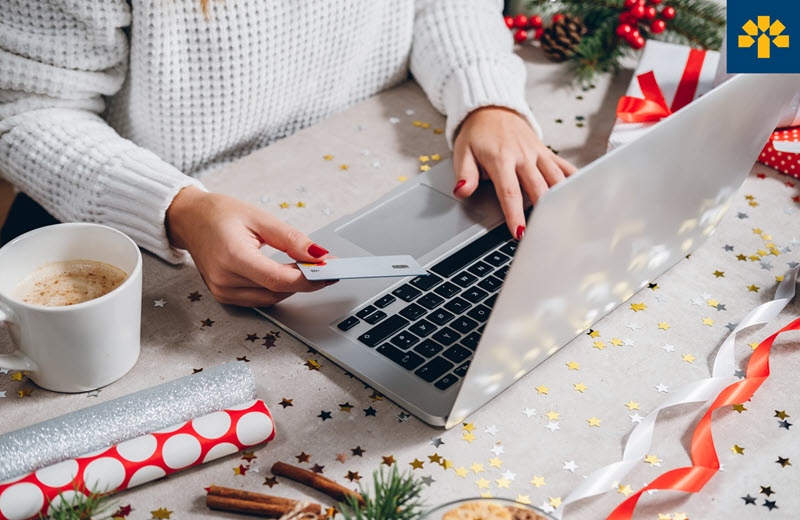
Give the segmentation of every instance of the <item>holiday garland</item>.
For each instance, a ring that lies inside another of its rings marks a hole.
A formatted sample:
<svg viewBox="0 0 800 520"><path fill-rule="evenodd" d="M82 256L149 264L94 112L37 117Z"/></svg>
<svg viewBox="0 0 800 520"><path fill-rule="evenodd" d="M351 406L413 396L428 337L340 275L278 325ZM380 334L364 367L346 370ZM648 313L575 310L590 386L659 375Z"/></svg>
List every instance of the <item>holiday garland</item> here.
<svg viewBox="0 0 800 520"><path fill-rule="evenodd" d="M555 61L569 61L578 82L584 85L591 83L597 73L619 69L621 58L644 47L646 40L652 38L688 45L696 48L717 50L721 47L726 18L726 8L711 0L669 0L669 5L663 4L661 0L528 0L524 10L534 15L519 14L505 17L506 24L514 33L515 42L522 43L539 40L547 56ZM545 26L544 19L550 19L551 23Z"/></svg>

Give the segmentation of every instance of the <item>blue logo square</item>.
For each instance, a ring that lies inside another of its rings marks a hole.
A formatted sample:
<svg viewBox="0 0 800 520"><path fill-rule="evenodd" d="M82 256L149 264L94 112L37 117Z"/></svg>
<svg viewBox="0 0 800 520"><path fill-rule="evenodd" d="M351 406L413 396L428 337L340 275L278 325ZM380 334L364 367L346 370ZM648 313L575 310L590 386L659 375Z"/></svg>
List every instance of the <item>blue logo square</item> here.
<svg viewBox="0 0 800 520"><path fill-rule="evenodd" d="M800 73L800 2L796 0L727 0L727 73Z"/></svg>

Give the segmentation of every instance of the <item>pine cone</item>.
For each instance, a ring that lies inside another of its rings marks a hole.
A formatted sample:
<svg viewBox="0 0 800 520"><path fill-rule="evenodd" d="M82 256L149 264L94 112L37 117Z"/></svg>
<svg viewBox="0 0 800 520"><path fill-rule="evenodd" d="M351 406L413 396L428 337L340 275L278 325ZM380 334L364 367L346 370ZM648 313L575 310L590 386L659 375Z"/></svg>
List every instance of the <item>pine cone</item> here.
<svg viewBox="0 0 800 520"><path fill-rule="evenodd" d="M564 17L546 27L541 37L541 46L546 57L552 61L557 62L561 62L566 61L581 41L582 35L586 32L586 28L579 18L569 15L565 15Z"/></svg>

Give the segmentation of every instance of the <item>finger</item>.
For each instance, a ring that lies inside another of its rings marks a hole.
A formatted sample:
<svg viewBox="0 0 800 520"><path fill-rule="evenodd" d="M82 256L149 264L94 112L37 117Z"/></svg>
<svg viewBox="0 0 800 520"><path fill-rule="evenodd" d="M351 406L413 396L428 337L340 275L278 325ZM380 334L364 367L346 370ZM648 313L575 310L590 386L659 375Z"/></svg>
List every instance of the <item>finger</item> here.
<svg viewBox="0 0 800 520"><path fill-rule="evenodd" d="M477 187L479 182L480 175L478 165L474 156L468 145L462 143L463 140L459 142L454 150L454 157L453 155L456 183L453 192L456 197L461 198L470 197Z"/></svg>
<svg viewBox="0 0 800 520"><path fill-rule="evenodd" d="M225 304L252 307L267 307L275 304L292 295L292 293L281 293L275 292L262 288L238 287L229 287L218 290L214 295L219 302Z"/></svg>
<svg viewBox="0 0 800 520"><path fill-rule="evenodd" d="M537 167L548 186L552 186L565 179L565 175L561 169L552 158L540 156L537 162Z"/></svg>
<svg viewBox="0 0 800 520"><path fill-rule="evenodd" d="M260 286L275 292L310 292L318 290L325 286L325 282L319 281L308 281L295 264L279 264L257 252L256 254L247 255L239 260L235 270L240 274Z"/></svg>
<svg viewBox="0 0 800 520"><path fill-rule="evenodd" d="M554 155L554 159L555 161L561 169L565 176L569 176L573 174L578 171L577 167L576 167L570 162L562 158L557 155Z"/></svg>
<svg viewBox="0 0 800 520"><path fill-rule="evenodd" d="M520 187L520 182L517 176L513 163L500 157L495 157L485 161L481 160L481 164L485 167L493 183L510 231L514 237L520 238L525 229L525 223L522 193Z"/></svg>
<svg viewBox="0 0 800 520"><path fill-rule="evenodd" d="M309 239L306 235L266 212L259 211L252 223L254 230L267 245L286 253L294 260L311 263L315 263L325 259L329 252Z"/></svg>
<svg viewBox="0 0 800 520"><path fill-rule="evenodd" d="M534 205L538 200L548 189L548 183L535 165L529 162L521 163L517 168L517 172L520 184Z"/></svg>

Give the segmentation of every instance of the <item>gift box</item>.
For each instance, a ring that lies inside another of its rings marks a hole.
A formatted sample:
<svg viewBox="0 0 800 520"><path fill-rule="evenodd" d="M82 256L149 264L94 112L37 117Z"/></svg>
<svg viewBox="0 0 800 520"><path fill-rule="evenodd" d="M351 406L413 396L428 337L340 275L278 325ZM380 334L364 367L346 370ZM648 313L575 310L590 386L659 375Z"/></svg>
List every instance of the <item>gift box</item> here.
<svg viewBox="0 0 800 520"><path fill-rule="evenodd" d="M792 127L775 130L759 156L758 161L783 173L796 178L800 178L800 127Z"/></svg>
<svg viewBox="0 0 800 520"><path fill-rule="evenodd" d="M620 99L617 109L617 117L608 141L608 151L631 142L645 133L659 121L687 105L713 88L719 60L719 52L694 49L684 46L652 40L648 40L642 52L641 58L625 96Z"/></svg>

